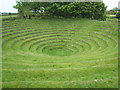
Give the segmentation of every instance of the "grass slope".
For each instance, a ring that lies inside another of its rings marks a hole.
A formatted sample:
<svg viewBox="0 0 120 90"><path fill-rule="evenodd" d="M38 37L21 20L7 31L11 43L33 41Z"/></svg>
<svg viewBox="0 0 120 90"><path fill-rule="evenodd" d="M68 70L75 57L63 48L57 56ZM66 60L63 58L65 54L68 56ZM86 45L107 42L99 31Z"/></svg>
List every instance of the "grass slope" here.
<svg viewBox="0 0 120 90"><path fill-rule="evenodd" d="M3 67L2 71L3 75L3 88L113 88L117 87L118 79L118 58L117 54L118 54L117 50L118 46L118 34L117 19L110 19L106 21L100 21L84 19L36 19L28 20L18 19L13 21L3 21L3 49Z"/></svg>

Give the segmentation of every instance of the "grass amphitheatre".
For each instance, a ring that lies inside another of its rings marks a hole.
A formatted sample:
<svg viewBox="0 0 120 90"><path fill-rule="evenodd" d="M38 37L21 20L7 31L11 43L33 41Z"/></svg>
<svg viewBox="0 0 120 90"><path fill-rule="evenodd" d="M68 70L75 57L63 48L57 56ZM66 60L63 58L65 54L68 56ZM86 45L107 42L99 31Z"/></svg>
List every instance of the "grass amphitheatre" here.
<svg viewBox="0 0 120 90"><path fill-rule="evenodd" d="M116 18L107 18L107 21L92 20L85 18L48 18L46 19L34 18L29 20L22 19L10 20L6 20L2 22L2 40L3 58L2 65L3 63L2 76L2 82L3 88L117 88L118 86L118 29L118 22Z"/></svg>

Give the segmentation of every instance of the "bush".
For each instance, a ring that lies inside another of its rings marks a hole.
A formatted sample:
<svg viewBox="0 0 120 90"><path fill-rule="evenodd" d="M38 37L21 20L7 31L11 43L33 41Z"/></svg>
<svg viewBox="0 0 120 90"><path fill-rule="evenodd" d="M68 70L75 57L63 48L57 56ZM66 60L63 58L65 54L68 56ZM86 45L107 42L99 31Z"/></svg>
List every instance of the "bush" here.
<svg viewBox="0 0 120 90"><path fill-rule="evenodd" d="M13 7L17 9L18 9L19 14L20 16L25 18L29 18L30 15L31 17L31 11L34 11L34 13L38 12L39 14L36 16L39 16L44 17L44 14L46 18L47 14L49 17L58 17L73 18L86 18L100 20L105 20L106 18L106 14L105 16L106 10L106 8L104 3L102 2L56 2L46 3L34 2L36 3L30 2L17 2L17 5ZM40 10L41 12L40 14L39 12Z"/></svg>
<svg viewBox="0 0 120 90"><path fill-rule="evenodd" d="M79 17L92 19L101 20L105 20L106 18L105 11L106 13L106 8L104 4L105 3L99 2L73 2L71 3L66 3L68 4L62 3L54 3L49 7L46 9L48 13L49 13L54 16L70 17L78 18L79 18Z"/></svg>
<svg viewBox="0 0 120 90"><path fill-rule="evenodd" d="M116 15L117 18L120 18L120 13L119 11Z"/></svg>

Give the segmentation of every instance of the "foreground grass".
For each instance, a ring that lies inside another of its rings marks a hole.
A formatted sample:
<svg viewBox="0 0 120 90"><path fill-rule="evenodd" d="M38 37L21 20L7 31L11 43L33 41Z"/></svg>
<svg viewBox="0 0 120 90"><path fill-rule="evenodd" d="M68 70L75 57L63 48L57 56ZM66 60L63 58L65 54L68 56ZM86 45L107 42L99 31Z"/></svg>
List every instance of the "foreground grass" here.
<svg viewBox="0 0 120 90"><path fill-rule="evenodd" d="M106 21L100 21L84 19L44 19L20 20L18 19L13 21L3 21L3 87L6 88L116 88L118 84L118 70L117 49L118 45L117 41L118 39L117 34L118 36L117 25L117 19L109 19Z"/></svg>

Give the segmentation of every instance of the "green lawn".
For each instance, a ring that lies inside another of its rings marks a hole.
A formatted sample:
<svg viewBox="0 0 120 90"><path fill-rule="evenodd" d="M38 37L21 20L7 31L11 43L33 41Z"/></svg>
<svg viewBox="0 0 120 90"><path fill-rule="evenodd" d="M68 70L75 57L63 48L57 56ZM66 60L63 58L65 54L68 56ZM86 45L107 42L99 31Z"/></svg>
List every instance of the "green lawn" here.
<svg viewBox="0 0 120 90"><path fill-rule="evenodd" d="M2 16L0 19L2 18L3 19L14 17L17 17L19 15L5 15L7 16Z"/></svg>
<svg viewBox="0 0 120 90"><path fill-rule="evenodd" d="M29 20L19 19L8 21L3 21L3 47L2 45L3 53L2 61L3 65L2 73L3 83L3 88L117 88L118 86L118 30L117 19L113 18L114 19L107 19L107 21L102 21L83 19L33 19Z"/></svg>
<svg viewBox="0 0 120 90"><path fill-rule="evenodd" d="M106 16L109 18L115 18L117 16L115 15L107 14Z"/></svg>

